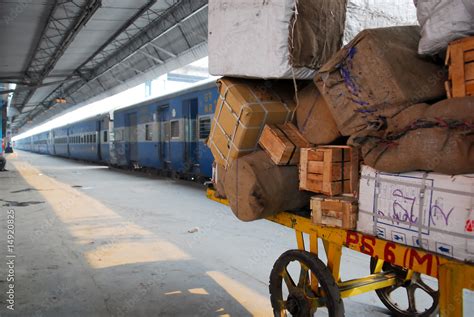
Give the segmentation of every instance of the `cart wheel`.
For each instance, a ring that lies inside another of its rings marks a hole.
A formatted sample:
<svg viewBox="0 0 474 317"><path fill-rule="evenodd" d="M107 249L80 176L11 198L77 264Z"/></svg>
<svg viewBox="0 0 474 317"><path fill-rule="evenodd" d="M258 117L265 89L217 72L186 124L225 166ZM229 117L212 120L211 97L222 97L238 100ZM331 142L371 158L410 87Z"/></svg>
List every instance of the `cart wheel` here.
<svg viewBox="0 0 474 317"><path fill-rule="evenodd" d="M344 316L344 305L339 290L331 273L324 263L316 256L306 251L296 250L289 250L281 255L275 263L270 275L270 283L269 288L271 301L275 316L287 316L287 312L294 316L305 317L314 315L318 307L326 307L330 317L337 317ZM288 266L295 261L299 263L299 275L297 284L291 276ZM317 281L310 281L310 276L315 276ZM317 286L317 291L313 291L312 286Z"/></svg>
<svg viewBox="0 0 474 317"><path fill-rule="evenodd" d="M422 280L420 273L414 272L412 277L409 281L405 281L408 271L407 269L384 262L382 267L382 271L390 271L396 274L399 281L396 285L376 290L377 295L386 307L397 317L426 317L435 316L439 310L439 292L428 285ZM432 302L431 306L421 311L417 308L416 299L417 290L419 290L427 296L431 298ZM404 288L407 295L407 304L403 308L401 303L391 296L394 291L401 288ZM377 262L377 258L371 258L370 267L371 273L374 273Z"/></svg>

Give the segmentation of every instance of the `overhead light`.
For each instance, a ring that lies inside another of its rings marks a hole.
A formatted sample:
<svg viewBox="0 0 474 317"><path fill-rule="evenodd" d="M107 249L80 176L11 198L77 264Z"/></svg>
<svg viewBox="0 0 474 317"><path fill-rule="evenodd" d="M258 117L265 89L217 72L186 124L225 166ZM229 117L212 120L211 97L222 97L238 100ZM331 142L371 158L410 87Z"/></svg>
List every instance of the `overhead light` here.
<svg viewBox="0 0 474 317"><path fill-rule="evenodd" d="M66 99L64 98L55 98L54 101L56 103L64 104L67 103Z"/></svg>

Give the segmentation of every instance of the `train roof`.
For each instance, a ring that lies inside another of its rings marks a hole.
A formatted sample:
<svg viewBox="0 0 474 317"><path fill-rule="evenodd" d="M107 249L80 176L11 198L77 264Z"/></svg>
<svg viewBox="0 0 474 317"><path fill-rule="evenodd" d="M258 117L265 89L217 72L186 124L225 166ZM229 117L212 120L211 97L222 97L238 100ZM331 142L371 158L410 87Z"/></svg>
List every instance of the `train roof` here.
<svg viewBox="0 0 474 317"><path fill-rule="evenodd" d="M176 97L189 93L201 90L203 89L216 87L216 79L212 78L203 82L200 82L193 85L184 89L180 90L160 96L147 99L138 103L113 110L115 112L121 111L123 110L127 110L131 108L136 107L147 105L164 100L170 99Z"/></svg>

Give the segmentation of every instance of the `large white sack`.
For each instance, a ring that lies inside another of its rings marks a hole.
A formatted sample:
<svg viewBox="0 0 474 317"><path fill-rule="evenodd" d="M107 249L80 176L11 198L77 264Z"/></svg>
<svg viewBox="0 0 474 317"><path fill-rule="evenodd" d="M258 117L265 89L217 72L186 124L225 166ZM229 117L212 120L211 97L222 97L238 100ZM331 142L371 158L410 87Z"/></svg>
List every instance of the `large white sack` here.
<svg viewBox="0 0 474 317"><path fill-rule="evenodd" d="M419 47L419 53L425 55L433 55L444 52L450 42L460 38L466 37L474 34L474 0L415 0L417 7L417 12L418 20L422 28L422 32Z"/></svg>
<svg viewBox="0 0 474 317"><path fill-rule="evenodd" d="M321 66L346 43L353 39L361 30L368 28L416 24L416 8L411 0L257 0L209 0L209 70L212 75L266 78L288 78L309 79L313 77L315 70ZM298 43L303 47L304 54L292 53L292 48L297 47Z"/></svg>
<svg viewBox="0 0 474 317"><path fill-rule="evenodd" d="M379 28L391 26L417 25L417 15L416 8L412 0L349 0L347 3L347 9L343 42L344 46L347 44L353 39L362 31L369 28Z"/></svg>

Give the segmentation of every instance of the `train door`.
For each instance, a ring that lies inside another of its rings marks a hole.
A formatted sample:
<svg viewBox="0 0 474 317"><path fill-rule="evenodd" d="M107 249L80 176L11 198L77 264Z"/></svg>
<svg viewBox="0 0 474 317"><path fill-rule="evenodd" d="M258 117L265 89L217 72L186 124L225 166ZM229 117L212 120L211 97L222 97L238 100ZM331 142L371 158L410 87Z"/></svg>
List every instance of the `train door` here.
<svg viewBox="0 0 474 317"><path fill-rule="evenodd" d="M168 105L162 106L158 108L157 114L158 130L158 156L160 164L162 169L169 169L171 161L170 158L170 141L171 137L170 132L169 111L169 107Z"/></svg>
<svg viewBox="0 0 474 317"><path fill-rule="evenodd" d="M129 140L128 138L129 144L129 158L130 162L137 162L138 160L138 140L137 119L137 114L135 113L130 113L132 114L128 114L128 120Z"/></svg>
<svg viewBox="0 0 474 317"><path fill-rule="evenodd" d="M70 149L71 145L70 144L72 140L69 136L72 134L71 129L68 127L66 127L65 131L65 135L62 136L65 137L66 141L66 156L69 157L70 157Z"/></svg>
<svg viewBox="0 0 474 317"><path fill-rule="evenodd" d="M198 153L196 138L196 121L198 109L198 98L183 101L184 132L184 140L185 144L184 149L184 161L189 169L184 172L193 172L193 167L197 164L198 160Z"/></svg>
<svg viewBox="0 0 474 317"><path fill-rule="evenodd" d="M49 154L54 155L56 154L55 147L55 134L54 130L50 130L49 135L49 149L48 147Z"/></svg>
<svg viewBox="0 0 474 317"><path fill-rule="evenodd" d="M96 141L95 145L97 148L98 157L98 161L103 161L102 153L101 140L101 132L103 129L103 119L99 119L101 120L97 120L96 135Z"/></svg>

